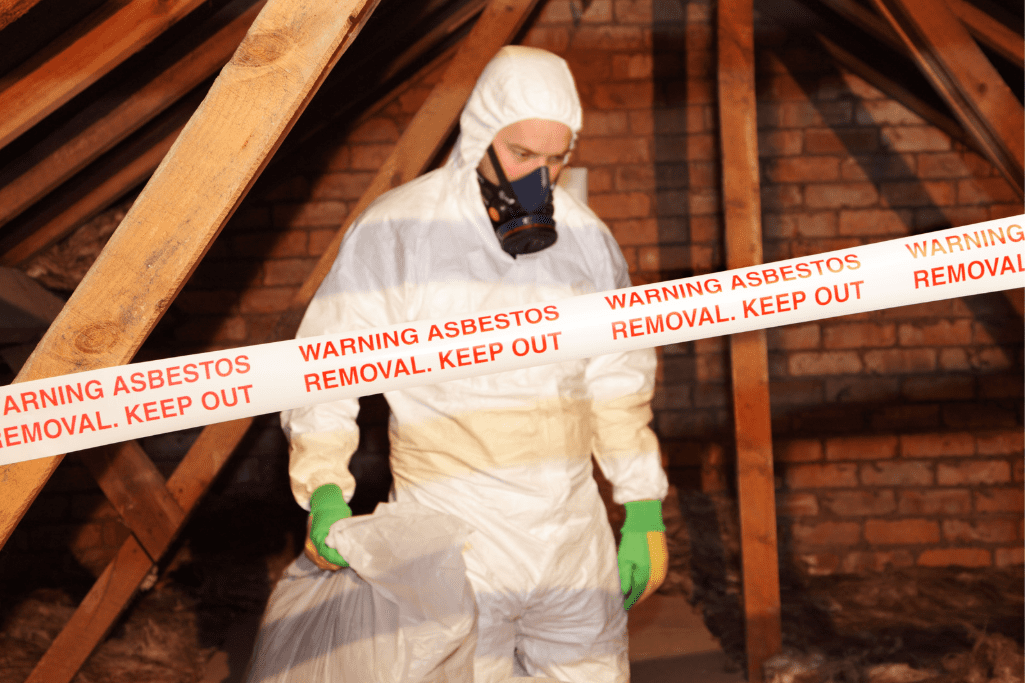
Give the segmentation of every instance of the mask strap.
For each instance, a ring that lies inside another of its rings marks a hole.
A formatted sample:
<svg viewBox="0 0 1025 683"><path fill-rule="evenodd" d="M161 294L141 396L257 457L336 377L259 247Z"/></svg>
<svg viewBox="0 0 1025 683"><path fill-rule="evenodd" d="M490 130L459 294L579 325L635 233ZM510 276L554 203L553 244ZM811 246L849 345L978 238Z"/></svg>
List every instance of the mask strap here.
<svg viewBox="0 0 1025 683"><path fill-rule="evenodd" d="M510 198L515 198L516 196L514 191L505 174L494 150L493 145L489 145L487 149L487 153L498 178L500 187L505 190Z"/></svg>

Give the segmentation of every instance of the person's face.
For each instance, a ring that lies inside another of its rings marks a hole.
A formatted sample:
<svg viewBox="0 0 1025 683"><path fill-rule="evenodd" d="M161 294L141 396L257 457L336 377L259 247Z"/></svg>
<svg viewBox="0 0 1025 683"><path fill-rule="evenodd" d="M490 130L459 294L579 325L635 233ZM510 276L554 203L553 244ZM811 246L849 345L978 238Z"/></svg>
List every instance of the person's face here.
<svg viewBox="0 0 1025 683"><path fill-rule="evenodd" d="M572 138L572 133L569 127L562 123L543 119L527 119L509 125L498 132L492 143L497 157L509 182L517 180L533 172L542 166L547 166L553 183L557 180L559 174L566 163ZM498 178L493 168L489 157L486 153L479 167L483 176L493 183L498 184Z"/></svg>

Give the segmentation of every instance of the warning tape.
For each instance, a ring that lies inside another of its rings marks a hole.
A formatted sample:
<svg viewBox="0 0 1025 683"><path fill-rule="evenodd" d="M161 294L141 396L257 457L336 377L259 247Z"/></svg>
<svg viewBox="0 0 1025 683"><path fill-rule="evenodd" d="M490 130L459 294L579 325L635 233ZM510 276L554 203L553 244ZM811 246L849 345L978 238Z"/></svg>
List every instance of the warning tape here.
<svg viewBox="0 0 1025 683"><path fill-rule="evenodd" d="M8 464L255 415L426 384L630 350L1025 286L1023 215L1015 217L746 268L464 316L266 344L112 367L0 387L0 464Z"/></svg>

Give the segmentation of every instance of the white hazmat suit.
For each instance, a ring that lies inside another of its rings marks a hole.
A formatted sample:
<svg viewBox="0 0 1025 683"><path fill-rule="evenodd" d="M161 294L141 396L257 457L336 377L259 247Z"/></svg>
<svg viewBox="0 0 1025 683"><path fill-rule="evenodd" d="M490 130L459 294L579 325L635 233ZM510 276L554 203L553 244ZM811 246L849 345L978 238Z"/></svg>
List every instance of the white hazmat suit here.
<svg viewBox="0 0 1025 683"><path fill-rule="evenodd" d="M498 682L514 675L548 676L575 683L628 681L626 622L613 537L592 473L592 453L613 486L615 501L661 500L668 490L655 436L649 427L656 360L653 350L648 349L452 381L387 393L394 501L411 501L460 517L475 528L465 560L479 610L475 682ZM581 108L570 72L563 59L542 50L512 46L503 48L484 70L461 116L459 138L445 166L383 195L353 225L331 270L306 312L298 336L312 336L472 313L493 308L547 301L630 286L625 260L607 228L596 215L557 186L553 191L558 241L548 249L514 258L502 250L482 201L475 171L498 130L523 119L545 119L564 123L576 135L581 125ZM346 400L285 412L281 420L291 443L290 476L295 499L308 509L310 494L323 484L337 484L348 501L356 485L347 465L358 443L357 400Z"/></svg>

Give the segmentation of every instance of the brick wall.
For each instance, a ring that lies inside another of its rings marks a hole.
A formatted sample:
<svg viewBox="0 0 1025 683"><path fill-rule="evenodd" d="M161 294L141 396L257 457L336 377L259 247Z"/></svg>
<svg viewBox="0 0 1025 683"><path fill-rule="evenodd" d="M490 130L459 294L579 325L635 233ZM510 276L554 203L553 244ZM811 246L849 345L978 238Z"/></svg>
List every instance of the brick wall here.
<svg viewBox="0 0 1025 683"><path fill-rule="evenodd" d="M784 550L810 572L868 571L901 564L1007 565L1022 562L1022 324L1001 295L988 295L838 318L769 331L771 388ZM588 168L590 205L614 231L637 284L722 269L713 5L704 0L547 0L523 42L562 54L573 69L585 110L584 125L571 165ZM983 158L816 52L763 30L757 35L758 103L765 257L769 262L1022 212L1007 184ZM141 359L238 346L262 340L441 74L444 64L360 122L333 121L296 153L271 165L226 228L142 351ZM654 420L674 483L681 487L698 487L697 467L710 444L731 452L732 430L727 343L720 338L662 347ZM27 551L47 538L78 536L76 555L92 567L122 533L89 484L49 485L18 542ZM223 483L286 491L284 445L273 419L266 419ZM149 442L168 470L195 433ZM371 449L385 449L383 421L366 425ZM87 475L69 457L65 480L81 482ZM74 522L91 505L94 527Z"/></svg>
<svg viewBox="0 0 1025 683"><path fill-rule="evenodd" d="M978 567L1023 564L1022 430L1003 430L957 431L799 439L776 443L781 538L788 553L808 573L883 571L891 567L956 565Z"/></svg>

